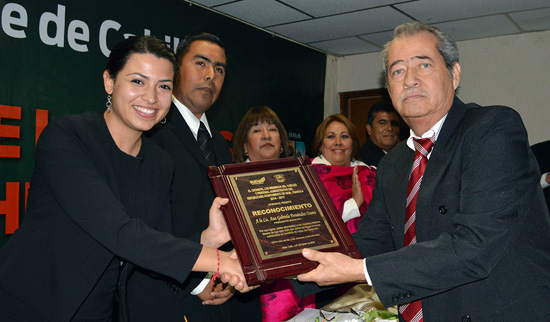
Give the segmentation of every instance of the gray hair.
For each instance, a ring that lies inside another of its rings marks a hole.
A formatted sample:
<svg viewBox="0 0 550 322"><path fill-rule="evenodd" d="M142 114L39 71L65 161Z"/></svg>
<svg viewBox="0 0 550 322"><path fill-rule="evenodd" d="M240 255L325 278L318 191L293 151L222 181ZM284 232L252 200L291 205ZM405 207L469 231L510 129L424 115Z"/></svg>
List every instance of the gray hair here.
<svg viewBox="0 0 550 322"><path fill-rule="evenodd" d="M438 50L446 65L448 71L449 77L453 78L453 67L459 60L459 52L456 43L444 32L433 26L416 21L416 22L399 25L394 30L394 38L385 44L381 53L383 60L383 65L386 82L386 88L388 84L388 60L387 56L390 45L396 38L405 37L410 37L424 31L429 32L435 36L438 41Z"/></svg>

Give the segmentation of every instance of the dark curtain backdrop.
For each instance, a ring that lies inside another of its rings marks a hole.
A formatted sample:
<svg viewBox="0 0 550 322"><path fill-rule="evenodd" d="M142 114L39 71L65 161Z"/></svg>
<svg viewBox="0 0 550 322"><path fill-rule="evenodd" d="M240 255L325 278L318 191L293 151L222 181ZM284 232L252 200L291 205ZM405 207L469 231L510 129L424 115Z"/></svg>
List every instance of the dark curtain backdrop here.
<svg viewBox="0 0 550 322"><path fill-rule="evenodd" d="M210 122L220 129L233 133L242 117L250 107L267 105L274 109L291 135L309 146L316 127L323 120L323 101L325 70L325 55L183 1L172 0L159 2L155 1L106 0L88 1L15 0L11 2L0 1L0 68L1 72L0 83L0 248L10 236L14 217L18 215L18 222L24 218L25 184L31 180L36 133L46 113L49 121L63 114L105 109L105 94L102 82L102 73L106 63L105 48L111 48L127 34L151 34L167 41L172 45L188 33L204 31L218 35L224 42L228 59L227 76L219 100L207 113ZM9 216L12 224L6 225Z"/></svg>

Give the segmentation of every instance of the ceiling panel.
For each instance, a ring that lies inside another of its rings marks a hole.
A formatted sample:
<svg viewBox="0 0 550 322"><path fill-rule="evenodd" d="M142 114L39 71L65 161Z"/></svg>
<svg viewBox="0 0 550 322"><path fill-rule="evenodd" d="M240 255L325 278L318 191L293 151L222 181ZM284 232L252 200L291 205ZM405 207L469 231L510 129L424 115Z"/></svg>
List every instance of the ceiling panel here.
<svg viewBox="0 0 550 322"><path fill-rule="evenodd" d="M356 37L351 37L347 38L342 38L334 40L313 43L309 45L326 52L337 52L341 55L350 55L362 53L372 52L376 52L380 50L380 48L361 39Z"/></svg>
<svg viewBox="0 0 550 322"><path fill-rule="evenodd" d="M257 26L263 27L298 21L302 20L311 19L311 17L276 1L270 0L249 0L230 3L216 7L216 9L234 17L244 20Z"/></svg>
<svg viewBox="0 0 550 322"><path fill-rule="evenodd" d="M267 29L303 43L307 43L346 37L391 29L397 25L407 22L413 21L398 11L390 7L382 7L374 9L359 11L344 15L339 15L271 27ZM338 28L333 27L338 25Z"/></svg>
<svg viewBox="0 0 550 322"><path fill-rule="evenodd" d="M533 10L513 13L511 13L510 16L523 30L528 31L540 31L549 29L550 23L550 8L545 9Z"/></svg>
<svg viewBox="0 0 550 322"><path fill-rule="evenodd" d="M403 0L371 0L367 1L363 0L345 0L341 1L325 0L280 0L281 2L312 15L314 17L320 17L333 15L372 8L403 2Z"/></svg>
<svg viewBox="0 0 550 322"><path fill-rule="evenodd" d="M430 0L421 0L395 5L395 7L406 12L415 19L427 23L435 23L460 19L465 19L469 18L531 9L541 8L550 6L550 0L468 0L452 1Z"/></svg>
<svg viewBox="0 0 550 322"><path fill-rule="evenodd" d="M388 42L392 40L393 36L393 30L389 31L388 31L377 33L376 33L365 35L360 36L360 38L364 39L380 47L381 48Z"/></svg>
<svg viewBox="0 0 550 322"><path fill-rule="evenodd" d="M457 41L469 39L477 39L517 33L521 31L504 15L498 15L496 16L492 16L447 22L438 24L435 24L435 26L446 32L453 40Z"/></svg>

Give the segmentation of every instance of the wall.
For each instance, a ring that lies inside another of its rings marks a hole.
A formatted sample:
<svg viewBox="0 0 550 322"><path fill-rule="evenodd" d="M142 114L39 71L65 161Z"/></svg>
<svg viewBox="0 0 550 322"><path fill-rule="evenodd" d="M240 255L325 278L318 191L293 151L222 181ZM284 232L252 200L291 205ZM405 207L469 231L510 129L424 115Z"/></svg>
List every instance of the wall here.
<svg viewBox="0 0 550 322"><path fill-rule="evenodd" d="M492 105L497 104L511 106L520 113L528 131L530 143L533 144L550 139L550 87L548 79L550 75L550 64L548 60L550 52L550 31L545 31L458 42L462 75L459 96L464 102L475 102L482 105ZM327 58L327 83L336 83L336 86L325 86L325 115L339 112L338 92L344 92L379 88L383 86L382 77L382 62L379 52L338 58L332 57ZM336 92L328 92L332 87ZM334 70L330 74L328 70Z"/></svg>

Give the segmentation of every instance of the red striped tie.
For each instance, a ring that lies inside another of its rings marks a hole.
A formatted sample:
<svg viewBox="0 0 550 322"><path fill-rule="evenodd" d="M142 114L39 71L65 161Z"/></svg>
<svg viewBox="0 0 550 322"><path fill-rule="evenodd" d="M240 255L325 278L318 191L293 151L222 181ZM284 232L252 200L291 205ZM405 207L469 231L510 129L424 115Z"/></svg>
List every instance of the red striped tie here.
<svg viewBox="0 0 550 322"><path fill-rule="evenodd" d="M428 161L427 156L433 148L435 138L433 135L431 138L417 139L412 139L415 147L415 155L410 180L409 178L406 212L404 243L405 247L416 243L416 204L418 192L426 166ZM417 300L408 304L400 305L399 310L402 316L406 322L423 322L423 314L421 300Z"/></svg>

